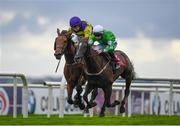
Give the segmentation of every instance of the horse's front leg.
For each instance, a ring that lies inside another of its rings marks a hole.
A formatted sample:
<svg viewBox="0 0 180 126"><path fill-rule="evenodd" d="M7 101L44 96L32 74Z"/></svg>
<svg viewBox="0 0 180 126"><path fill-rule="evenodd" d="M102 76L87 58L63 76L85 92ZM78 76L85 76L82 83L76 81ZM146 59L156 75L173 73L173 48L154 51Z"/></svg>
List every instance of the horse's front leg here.
<svg viewBox="0 0 180 126"><path fill-rule="evenodd" d="M90 108L94 107L98 104L95 102L94 101L95 99L98 94L98 88L94 88L92 92L91 98L90 101Z"/></svg>
<svg viewBox="0 0 180 126"><path fill-rule="evenodd" d="M85 78L82 76L81 77L78 81L76 88L77 94L74 96L75 102L79 107L82 111L85 107L85 106L81 98L82 98L81 94L83 91L82 84L83 86L86 82Z"/></svg>
<svg viewBox="0 0 180 126"><path fill-rule="evenodd" d="M83 90L81 86L77 84L76 88L76 92L77 92L74 97L74 101L75 99L74 104L78 105L82 100L81 99L81 94Z"/></svg>
<svg viewBox="0 0 180 126"><path fill-rule="evenodd" d="M88 96L91 91L93 90L93 86L89 83L88 82L85 88L85 91L83 97L83 98L87 105L84 111L86 112L84 113L88 113L89 111L89 107L90 109L91 105L88 100Z"/></svg>
<svg viewBox="0 0 180 126"><path fill-rule="evenodd" d="M73 104L74 103L72 99L73 88L74 88L72 84L71 83L67 83L67 95L68 93L67 101L69 104Z"/></svg>
<svg viewBox="0 0 180 126"><path fill-rule="evenodd" d="M77 93L74 97L75 101L74 101L76 105L78 105L81 110L82 110L86 107L85 106L81 98L82 98L81 94L83 90L82 87L83 86L77 85L76 88Z"/></svg>
<svg viewBox="0 0 180 126"><path fill-rule="evenodd" d="M81 100L81 94L83 90L82 87L86 82L86 81L83 75L81 75L78 79L76 88L77 94L76 93L76 98L80 98Z"/></svg>

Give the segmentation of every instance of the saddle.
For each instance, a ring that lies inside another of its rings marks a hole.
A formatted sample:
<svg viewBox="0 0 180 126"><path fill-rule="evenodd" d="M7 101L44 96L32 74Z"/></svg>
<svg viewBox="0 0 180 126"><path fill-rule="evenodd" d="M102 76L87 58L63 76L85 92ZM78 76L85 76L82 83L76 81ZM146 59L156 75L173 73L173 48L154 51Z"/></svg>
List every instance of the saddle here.
<svg viewBox="0 0 180 126"><path fill-rule="evenodd" d="M105 59L109 61L110 59L111 63L111 64L113 71L116 71L118 69L124 69L126 65L126 61L125 60L121 54L121 53L118 52L120 51L116 51L112 53L101 53ZM96 44L92 46L93 50L96 50L94 51L99 50L105 47L102 47L106 45L99 45L101 44L97 45Z"/></svg>

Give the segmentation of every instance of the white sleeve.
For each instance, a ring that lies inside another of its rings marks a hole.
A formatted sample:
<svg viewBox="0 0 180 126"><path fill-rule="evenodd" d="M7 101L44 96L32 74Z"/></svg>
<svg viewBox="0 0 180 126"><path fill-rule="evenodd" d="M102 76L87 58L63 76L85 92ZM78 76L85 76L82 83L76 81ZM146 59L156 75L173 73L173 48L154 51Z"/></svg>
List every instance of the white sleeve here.
<svg viewBox="0 0 180 126"><path fill-rule="evenodd" d="M79 39L77 35L76 34L72 34L71 36L71 40L76 43L80 42L79 41Z"/></svg>

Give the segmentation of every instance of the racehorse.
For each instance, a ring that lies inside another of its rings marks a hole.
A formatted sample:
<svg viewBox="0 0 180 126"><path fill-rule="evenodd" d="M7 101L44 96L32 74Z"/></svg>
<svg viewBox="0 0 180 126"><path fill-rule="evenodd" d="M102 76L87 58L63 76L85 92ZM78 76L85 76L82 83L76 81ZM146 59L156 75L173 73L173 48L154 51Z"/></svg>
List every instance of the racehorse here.
<svg viewBox="0 0 180 126"><path fill-rule="evenodd" d="M82 103L81 96L82 90L83 92L82 85L84 85L86 83L86 79L84 75L83 66L84 68L83 64L79 64L74 62L74 57L76 53L76 46L77 46L71 39L71 35L72 33L62 29L61 34L59 29L57 29L58 38L57 36L55 40L54 47L55 52L54 54L56 58L56 59L60 60L63 54L65 56L65 60L64 73L67 83L67 88L68 96L67 101L69 104L73 104L78 105L80 109L84 109L85 105ZM97 88L93 90L91 99L92 105L93 106L97 105L96 104L96 103L92 101L94 100L96 96L98 91ZM72 97L73 89L76 87L77 94L74 97L75 101L72 100Z"/></svg>
<svg viewBox="0 0 180 126"><path fill-rule="evenodd" d="M135 77L135 74L133 65L128 57L124 52L120 51L115 51L115 55L120 59L122 65L121 65L120 69L119 69L115 71L112 70L111 60L108 55L109 54L103 53L99 54L89 46L87 42L85 42L81 41L78 46L77 51L75 57L75 61L79 63L81 62L85 62L86 67L84 67L84 70L87 77L88 82L86 86L85 92L83 96L83 98L87 104L86 108L84 109L86 110L92 107L92 101L89 102L87 97L90 92L95 88L101 88L104 92L104 103L99 114L100 117L102 117L106 114L104 114L105 110L105 107L114 107L120 104L120 108L120 113L124 113L125 111L125 103L129 94L129 93L131 82ZM112 104L110 101L112 90L112 86L113 82L120 76L125 79L126 84L125 93L123 100L121 101L121 105L119 101L114 101Z"/></svg>
<svg viewBox="0 0 180 126"><path fill-rule="evenodd" d="M84 109L85 105L83 103L81 99L82 87L82 85L84 85L86 81L86 80L83 74L83 66L82 64L74 63L74 56L76 51L76 47L75 43L71 40L71 32L65 31L67 30L63 30L62 29L61 34L59 29L57 29L57 33L58 35L55 40L54 47L54 52L55 50L54 56L55 54L56 59L60 60L63 54L65 58L64 75L67 82L67 92L68 96L67 101L69 104L73 104L78 105L80 109ZM75 100L73 102L72 97L73 89L76 87L77 94L74 97Z"/></svg>

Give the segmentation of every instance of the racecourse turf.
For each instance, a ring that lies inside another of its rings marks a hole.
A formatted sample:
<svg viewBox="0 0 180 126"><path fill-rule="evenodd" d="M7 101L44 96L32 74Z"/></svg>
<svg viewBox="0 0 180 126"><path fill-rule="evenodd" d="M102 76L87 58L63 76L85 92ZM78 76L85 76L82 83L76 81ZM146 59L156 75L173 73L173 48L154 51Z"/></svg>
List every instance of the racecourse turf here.
<svg viewBox="0 0 180 126"><path fill-rule="evenodd" d="M17 118L13 118L12 116L0 116L0 125L180 125L180 116L162 116L144 115L134 115L131 117L113 116L100 117L96 116L92 117L84 117L81 115L65 115L64 118L60 118L57 116L52 116L49 118L46 117L46 115L29 115L29 118L22 118L22 116L18 116Z"/></svg>

